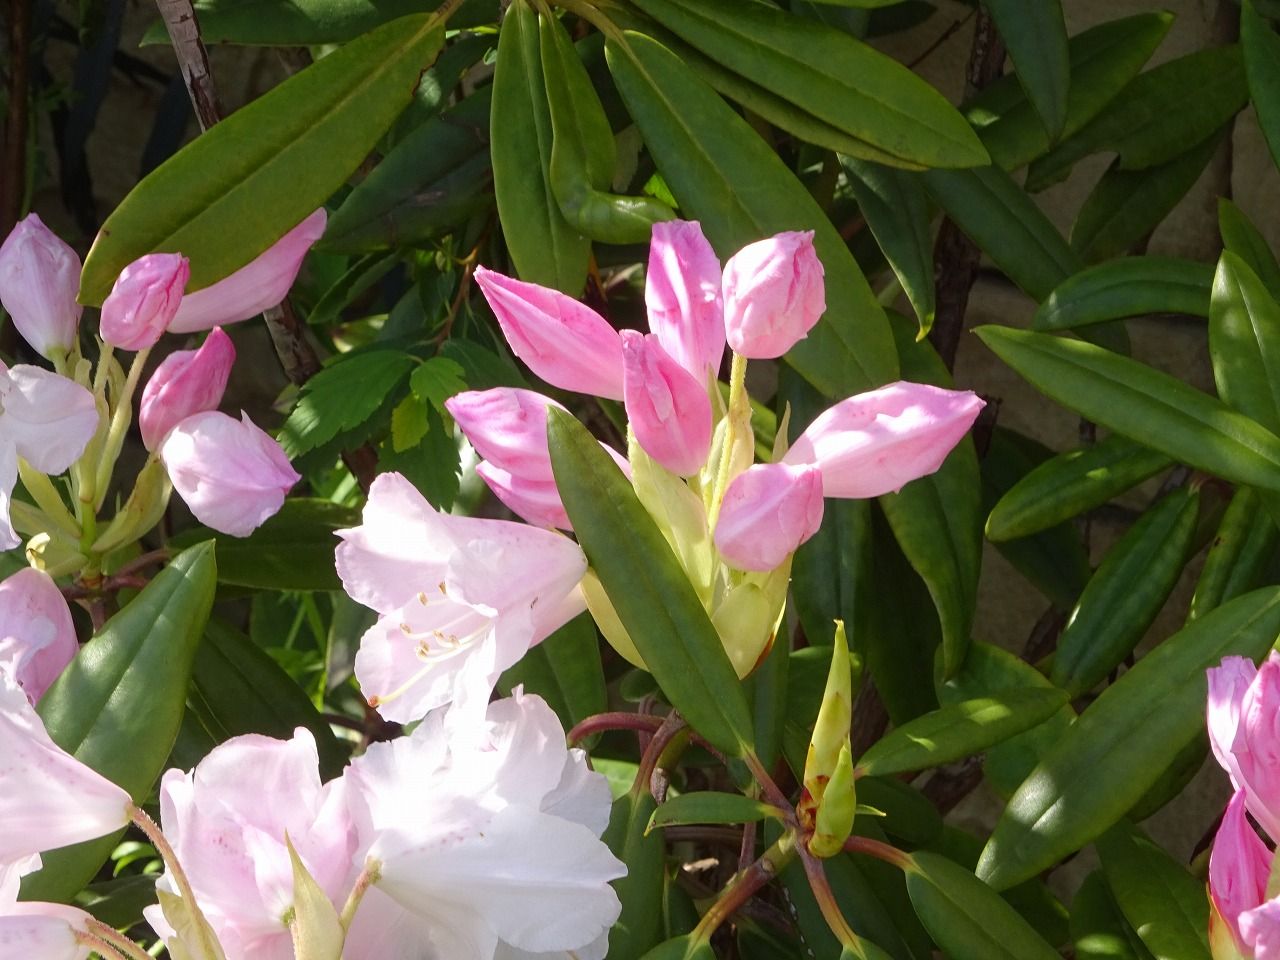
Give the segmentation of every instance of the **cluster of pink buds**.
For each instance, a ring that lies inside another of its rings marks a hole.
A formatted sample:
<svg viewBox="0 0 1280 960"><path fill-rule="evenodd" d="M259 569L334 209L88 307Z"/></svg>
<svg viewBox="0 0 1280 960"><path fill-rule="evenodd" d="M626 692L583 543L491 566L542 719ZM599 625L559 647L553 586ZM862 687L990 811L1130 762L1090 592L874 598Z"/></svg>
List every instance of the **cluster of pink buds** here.
<svg viewBox="0 0 1280 960"><path fill-rule="evenodd" d="M243 537L280 509L287 491L300 479L277 443L242 415L239 420L217 411L236 352L220 325L246 319L279 302L293 282L306 252L324 231L325 213L320 209L242 269L204 290L184 294L190 271L186 258L176 253L147 254L124 269L102 307L99 333L102 347L95 370L79 353L79 257L33 214L19 223L0 247L0 300L26 343L53 364L53 372L29 365L0 366L0 550L16 547L28 536L28 554L53 573L95 572L103 556L136 540L160 519L172 489L177 491L200 521L221 532ZM132 402L150 352L165 332L190 333L211 330L199 349L171 353L143 387L138 424L149 456L123 509L102 529L97 522L133 415ZM70 505L48 478L70 470ZM33 503L11 500L19 476ZM136 351L126 371L115 358L115 350Z"/></svg>

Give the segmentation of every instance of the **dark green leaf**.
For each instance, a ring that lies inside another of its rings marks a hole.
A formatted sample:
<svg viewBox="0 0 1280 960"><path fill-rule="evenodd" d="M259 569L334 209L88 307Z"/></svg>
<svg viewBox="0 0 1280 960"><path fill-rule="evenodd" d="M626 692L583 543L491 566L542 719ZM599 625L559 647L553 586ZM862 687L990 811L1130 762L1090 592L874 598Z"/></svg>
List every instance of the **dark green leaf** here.
<svg viewBox="0 0 1280 960"><path fill-rule="evenodd" d="M627 792L614 801L608 826L602 838L614 855L627 865L627 875L612 884L622 904L621 914L610 930L608 957L620 960L638 960L662 938L662 904L664 876L664 841L660 834L650 835L645 831L657 804L644 784L640 789Z"/></svg>
<svg viewBox="0 0 1280 960"><path fill-rule="evenodd" d="M1263 236L1239 208L1230 199L1218 198L1218 219L1221 236L1225 248L1240 257L1263 282L1273 297L1280 298L1280 266Z"/></svg>
<svg viewBox="0 0 1280 960"><path fill-rule="evenodd" d="M1280 166L1280 38L1250 0L1242 0L1240 30L1249 92L1263 133L1274 161Z"/></svg>
<svg viewBox="0 0 1280 960"><path fill-rule="evenodd" d="M1236 490L1221 520L1217 531L1209 547L1190 605L1189 619L1196 619L1225 602L1261 585L1263 570L1274 556L1280 532L1263 507L1258 493L1250 488L1243 487Z"/></svg>
<svg viewBox="0 0 1280 960"><path fill-rule="evenodd" d="M1095 871L1086 878L1072 903L1070 923L1071 936L1077 960L1153 960L1136 933L1128 926L1113 899L1101 871Z"/></svg>
<svg viewBox="0 0 1280 960"><path fill-rule="evenodd" d="M673 797L656 808L650 819L646 832L652 832L655 828L691 824L734 824L755 822L769 818L781 818L782 811L762 801L739 794L734 794L702 791Z"/></svg>
<svg viewBox="0 0 1280 960"><path fill-rule="evenodd" d="M355 428L373 416L385 403L389 394L400 384L414 363L410 355L397 350L379 348L343 355L321 370L303 385L297 403L281 429L280 442L290 459L321 446L342 431Z"/></svg>
<svg viewBox="0 0 1280 960"><path fill-rule="evenodd" d="M141 921L143 909L156 903L155 875L135 874L90 884L74 898L74 905L89 912L94 918L123 932Z"/></svg>
<svg viewBox="0 0 1280 960"><path fill-rule="evenodd" d="M1208 318L1214 270L1210 265L1188 260L1151 256L1133 256L1101 263L1073 275L1053 291L1038 309L1032 320L1032 328L1045 331L1069 329L1101 322L1148 314L1184 314Z"/></svg>
<svg viewBox="0 0 1280 960"><path fill-rule="evenodd" d="M1071 78L1066 30L1060 0L984 0L1014 65L1019 83L1035 108L1050 139L1055 141L1062 132L1067 118L1068 95Z"/></svg>
<svg viewBox="0 0 1280 960"><path fill-rule="evenodd" d="M1219 395L1224 401L1272 431L1280 430L1280 307L1254 272L1240 257L1228 250L1221 255L1213 286L1209 328L1209 350Z"/></svg>

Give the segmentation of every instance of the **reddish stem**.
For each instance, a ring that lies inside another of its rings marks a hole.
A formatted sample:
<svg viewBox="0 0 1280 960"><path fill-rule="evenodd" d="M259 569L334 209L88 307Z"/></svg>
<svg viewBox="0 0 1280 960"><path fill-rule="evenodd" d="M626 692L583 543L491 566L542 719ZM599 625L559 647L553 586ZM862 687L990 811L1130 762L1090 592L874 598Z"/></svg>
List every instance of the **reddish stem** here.
<svg viewBox="0 0 1280 960"><path fill-rule="evenodd" d="M653 734L663 725L663 719L656 716L623 712L609 712L590 716L581 721L569 731L567 738L569 744L573 745L589 736L603 732L618 730L632 730Z"/></svg>

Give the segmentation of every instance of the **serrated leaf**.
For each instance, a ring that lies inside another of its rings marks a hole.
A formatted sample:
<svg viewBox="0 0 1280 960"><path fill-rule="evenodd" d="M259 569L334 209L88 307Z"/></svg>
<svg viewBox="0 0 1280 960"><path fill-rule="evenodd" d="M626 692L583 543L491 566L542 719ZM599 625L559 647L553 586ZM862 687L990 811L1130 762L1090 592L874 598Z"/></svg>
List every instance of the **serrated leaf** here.
<svg viewBox="0 0 1280 960"><path fill-rule="evenodd" d="M445 401L456 394L467 389L463 367L455 361L443 356L436 356L425 361L414 370L410 378L410 389L416 397L432 406L443 414Z"/></svg>
<svg viewBox="0 0 1280 960"><path fill-rule="evenodd" d="M342 431L351 429L365 422L385 403L389 393L398 386L413 363L412 356L397 350L372 349L363 352L343 355L320 371L303 385L297 403L281 429L280 440L282 448L291 459L322 445Z"/></svg>
<svg viewBox="0 0 1280 960"><path fill-rule="evenodd" d="M418 445L428 432L430 425L427 403L419 397L410 395L404 398L393 410L391 424L391 436L393 452L400 453Z"/></svg>

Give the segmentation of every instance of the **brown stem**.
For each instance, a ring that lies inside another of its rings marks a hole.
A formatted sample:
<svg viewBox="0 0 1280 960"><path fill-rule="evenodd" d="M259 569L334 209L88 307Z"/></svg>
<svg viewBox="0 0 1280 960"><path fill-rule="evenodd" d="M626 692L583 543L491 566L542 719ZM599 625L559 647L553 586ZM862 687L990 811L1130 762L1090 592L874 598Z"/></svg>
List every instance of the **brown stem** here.
<svg viewBox="0 0 1280 960"><path fill-rule="evenodd" d="M622 712L610 712L590 716L581 721L570 730L567 736L567 742L571 745L597 733L618 730L630 730L641 731L651 734L655 733L663 724L663 719L652 715Z"/></svg>
<svg viewBox="0 0 1280 960"><path fill-rule="evenodd" d="M704 915L693 932L692 938L704 941L755 894L779 873L794 856L797 851L794 834L788 831L764 854L745 870L740 872Z"/></svg>
<svg viewBox="0 0 1280 960"><path fill-rule="evenodd" d="M763 791L767 801L786 813L788 824L795 826L795 813L794 808L787 797L778 786L757 756L751 752L747 752L743 759Z"/></svg>
<svg viewBox="0 0 1280 960"><path fill-rule="evenodd" d="M833 934L843 947L848 948L858 956L862 955L860 940L850 926L839 907L825 874L821 861L808 852L804 843L798 843L797 849L813 894L823 916Z"/></svg>
<svg viewBox="0 0 1280 960"><path fill-rule="evenodd" d="M928 337L949 369L953 368L971 289L976 278L981 255L976 245L969 240L950 219L946 217L940 227L934 250L936 298L935 322ZM998 34L993 20L984 7L978 11L966 75L966 100L1000 76L1005 55L1004 45Z"/></svg>
<svg viewBox="0 0 1280 960"><path fill-rule="evenodd" d="M677 711L672 710L662 721L660 726L654 733L641 758L633 788L633 792L643 789L650 789L652 794L654 786L659 786L659 792L665 792L665 781L654 785L654 775L660 760L666 749L686 727L686 723ZM655 798L662 802L655 792Z"/></svg>
<svg viewBox="0 0 1280 960"><path fill-rule="evenodd" d="M910 863L910 855L889 844L869 838L858 836L851 836L844 843L844 852L866 854L898 867L904 870Z"/></svg>
<svg viewBox="0 0 1280 960"><path fill-rule="evenodd" d="M199 22L190 0L156 0L157 6L170 37L180 69L202 131L209 129L222 118L222 111L209 63L207 50L201 38Z"/></svg>

